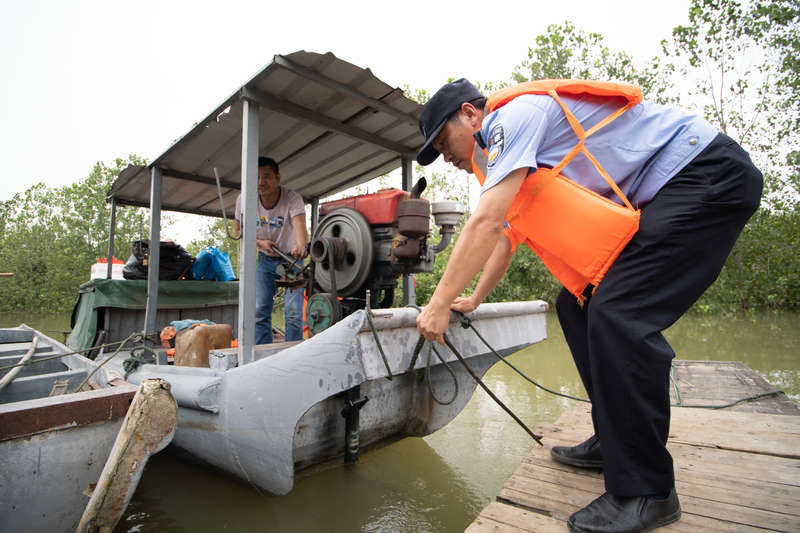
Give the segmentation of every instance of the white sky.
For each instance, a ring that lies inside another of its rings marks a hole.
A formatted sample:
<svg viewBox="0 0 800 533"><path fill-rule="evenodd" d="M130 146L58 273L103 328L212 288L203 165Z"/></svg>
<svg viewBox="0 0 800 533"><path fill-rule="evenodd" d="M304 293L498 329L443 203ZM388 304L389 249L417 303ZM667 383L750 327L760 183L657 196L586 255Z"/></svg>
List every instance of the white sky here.
<svg viewBox="0 0 800 533"><path fill-rule="evenodd" d="M41 181L52 188L74 182L88 175L96 161L108 162L131 153L153 159L272 59L273 55L302 50L333 53L342 59L369 69L388 84L435 90L451 75L482 82L504 80L525 57L536 35L545 32L547 25L571 20L579 29L603 34L612 48L625 50L640 62L659 52L659 41L669 36L673 27L688 21L688 0L601 0L489 2L439 2L435 0L394 2L354 1L324 2L310 1L294 2L175 0L100 1L64 0L0 0L0 163L3 169L0 185L0 201ZM498 20L482 22L482 13L496 14Z"/></svg>

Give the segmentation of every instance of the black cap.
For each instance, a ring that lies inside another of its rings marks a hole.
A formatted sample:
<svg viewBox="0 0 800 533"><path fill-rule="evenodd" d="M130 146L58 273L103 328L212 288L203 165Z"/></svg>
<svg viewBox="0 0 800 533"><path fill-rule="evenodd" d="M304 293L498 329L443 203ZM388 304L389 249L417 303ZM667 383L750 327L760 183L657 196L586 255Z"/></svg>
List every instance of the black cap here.
<svg viewBox="0 0 800 533"><path fill-rule="evenodd" d="M419 123L420 130L425 138L425 143L418 153L416 159L419 164L424 166L430 164L439 156L439 152L430 145L440 132L450 115L459 109L463 103L484 97L467 79L461 78L445 85L439 89L425 105L420 116Z"/></svg>

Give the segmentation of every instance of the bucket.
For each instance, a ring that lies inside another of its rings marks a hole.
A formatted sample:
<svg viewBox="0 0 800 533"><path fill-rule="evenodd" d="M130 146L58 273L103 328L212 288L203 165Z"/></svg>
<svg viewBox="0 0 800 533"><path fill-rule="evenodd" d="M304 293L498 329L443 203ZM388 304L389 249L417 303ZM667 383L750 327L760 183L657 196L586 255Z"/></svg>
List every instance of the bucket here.
<svg viewBox="0 0 800 533"><path fill-rule="evenodd" d="M90 272L90 279L106 279L107 275L107 258L99 258L96 263L92 265ZM112 279L124 279L123 272L124 262L116 257L112 257Z"/></svg>

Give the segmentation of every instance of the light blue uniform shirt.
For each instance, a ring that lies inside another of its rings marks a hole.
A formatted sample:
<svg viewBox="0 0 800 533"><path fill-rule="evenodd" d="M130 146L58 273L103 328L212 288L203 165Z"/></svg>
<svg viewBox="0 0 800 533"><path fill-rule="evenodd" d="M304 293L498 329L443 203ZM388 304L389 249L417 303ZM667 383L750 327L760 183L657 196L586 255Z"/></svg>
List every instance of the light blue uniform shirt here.
<svg viewBox="0 0 800 533"><path fill-rule="evenodd" d="M674 176L706 147L719 132L704 119L681 110L643 101L586 139L586 147L636 208L648 203L668 180ZM579 141L558 103L550 95L522 95L484 118L481 133L489 152L489 163L482 193L495 185L516 169L528 167L533 171L538 167L555 167ZM561 100L571 110L586 131L626 103L623 97L610 99L588 95L580 97L560 96ZM618 203L622 203L585 154L580 153L563 169L562 174L589 189Z"/></svg>

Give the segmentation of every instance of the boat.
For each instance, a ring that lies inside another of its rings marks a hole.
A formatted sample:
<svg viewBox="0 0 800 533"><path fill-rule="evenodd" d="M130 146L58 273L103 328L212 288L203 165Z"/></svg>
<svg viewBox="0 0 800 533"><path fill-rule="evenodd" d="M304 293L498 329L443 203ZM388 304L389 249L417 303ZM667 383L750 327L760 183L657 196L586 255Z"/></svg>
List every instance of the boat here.
<svg viewBox="0 0 800 533"><path fill-rule="evenodd" d="M97 482L138 387L98 368L98 363L72 352L68 347L34 329L22 325L16 328L0 329L0 367L15 365L26 359L33 364L14 369L0 370L5 385L0 392L0 531L75 531L89 498L84 492ZM88 377L90 385L80 392L74 392Z"/></svg>
<svg viewBox="0 0 800 533"><path fill-rule="evenodd" d="M445 249L461 218L461 209L453 202L430 203L422 197L426 181L413 179L412 160L424 140L417 125L422 106L363 69L332 55L302 51L278 56L149 164L125 168L107 193L112 209L108 258L114 255L114 213L118 205L150 207L149 242L159 243L161 210L220 217L233 212L237 195L242 193L242 239L239 280L226 283L159 280L159 246L151 246L147 280L93 280L91 290L99 300L85 305L78 321L91 327L74 338L90 345L116 340L140 330L147 339L177 319L206 319L231 325L238 347L209 350L207 368L170 365L162 347L150 344L153 362L132 359L123 365L124 354L107 363L135 384L152 377L168 381L178 405L178 425L172 444L193 457L246 482L259 491L281 496L293 488L295 473L339 457L353 464L362 448L378 446L410 435L424 436L444 426L460 412L475 390L475 380L449 348L421 344L416 328L415 273L432 272L436 255ZM306 312L310 338L289 343L254 345L256 257L254 212L257 205L257 156L270 155L280 163L281 185L298 192L311 207L310 268L298 273L288 264L283 282L305 284L310 294ZM481 376L499 359L546 338L544 301L483 304L468 316L474 328L463 329L455 316L447 334L474 375ZM403 187L344 199L329 199L334 195L400 167ZM123 292L136 283L136 295L127 311L118 311L97 292ZM173 288L197 291L191 303L174 298ZM395 288L402 277L401 305L393 307ZM428 231L431 213L439 232Z"/></svg>
<svg viewBox="0 0 800 533"><path fill-rule="evenodd" d="M134 384L153 377L169 381L178 404L178 425L173 445L266 493L283 495L293 488L295 472L346 454L348 446L355 449L393 442L407 436L425 436L445 426L465 407L477 385L448 347L436 346L441 359L424 346L414 362L414 353L419 337L415 323L418 310L409 307L373 310L374 334L362 309L308 340L257 346L254 362L235 367L236 350L213 350L210 355L213 367L201 368L144 364L126 378ZM485 303L469 315L475 329L464 329L455 321L448 330L449 339L476 375L481 376L499 359L475 333L476 329L503 358L545 337L546 302ZM354 432L346 429L348 410L355 410L359 419Z"/></svg>

